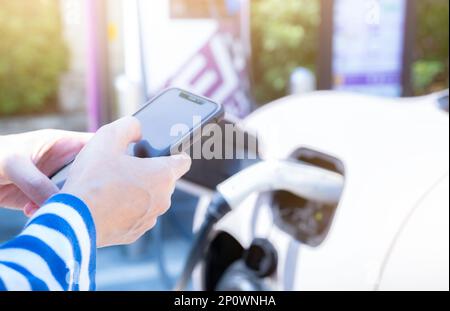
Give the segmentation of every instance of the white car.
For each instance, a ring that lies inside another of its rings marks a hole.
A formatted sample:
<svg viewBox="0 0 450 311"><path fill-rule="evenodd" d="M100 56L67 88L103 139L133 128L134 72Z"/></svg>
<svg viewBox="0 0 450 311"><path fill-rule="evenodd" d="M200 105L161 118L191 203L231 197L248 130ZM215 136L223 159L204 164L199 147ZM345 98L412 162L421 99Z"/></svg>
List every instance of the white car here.
<svg viewBox="0 0 450 311"><path fill-rule="evenodd" d="M241 122L240 126L259 135L262 159L290 159L334 171L344 176L345 184L339 203L335 205L326 205L306 200L288 193L254 193L216 225L214 237L208 247L207 255L194 272L194 289L246 289L245 273L233 271L231 266L242 259L255 238L261 238L274 247L273 268L258 279L266 288L278 290L449 290L449 112L438 105L438 98L444 96L448 107L448 92L418 98L392 99L329 91L284 98L259 109ZM201 222L204 209L199 209L196 216L197 227ZM222 283L233 284L233 273L237 276L234 285L227 286Z"/></svg>

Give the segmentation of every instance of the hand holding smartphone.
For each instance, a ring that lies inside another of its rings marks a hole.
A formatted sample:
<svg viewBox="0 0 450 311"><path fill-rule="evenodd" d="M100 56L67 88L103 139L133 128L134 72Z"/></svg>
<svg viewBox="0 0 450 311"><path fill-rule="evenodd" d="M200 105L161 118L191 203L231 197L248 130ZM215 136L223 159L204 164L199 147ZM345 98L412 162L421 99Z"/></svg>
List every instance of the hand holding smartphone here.
<svg viewBox="0 0 450 311"><path fill-rule="evenodd" d="M208 99L176 88L172 88L165 91L154 98L133 115L141 122L142 136L142 141L136 144L130 148L130 154L139 157L145 158L167 156L184 151L190 147L195 141L201 137L201 131L203 127L209 124L216 123L223 117L224 111L223 106ZM71 163L70 163L63 168L50 178L61 188L67 178Z"/></svg>

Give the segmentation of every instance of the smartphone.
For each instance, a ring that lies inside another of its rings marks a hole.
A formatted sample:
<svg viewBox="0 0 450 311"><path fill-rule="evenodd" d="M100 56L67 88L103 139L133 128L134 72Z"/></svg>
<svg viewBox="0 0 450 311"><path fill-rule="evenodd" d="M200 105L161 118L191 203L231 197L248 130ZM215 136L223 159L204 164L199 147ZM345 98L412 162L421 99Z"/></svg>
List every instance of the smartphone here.
<svg viewBox="0 0 450 311"><path fill-rule="evenodd" d="M177 88L172 88L162 92L151 100L133 115L140 121L141 125L143 139L139 142L130 146L128 154L143 158L167 156L185 151L196 141L201 137L201 132L204 127L209 124L218 123L222 118L224 114L223 106L208 99ZM51 177L52 181L61 189L69 173L71 162Z"/></svg>

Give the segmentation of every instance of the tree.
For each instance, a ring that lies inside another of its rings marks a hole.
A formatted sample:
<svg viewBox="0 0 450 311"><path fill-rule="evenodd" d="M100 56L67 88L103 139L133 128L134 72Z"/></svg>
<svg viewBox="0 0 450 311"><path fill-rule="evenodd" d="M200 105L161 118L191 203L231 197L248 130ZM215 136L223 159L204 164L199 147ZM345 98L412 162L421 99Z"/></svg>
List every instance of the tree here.
<svg viewBox="0 0 450 311"><path fill-rule="evenodd" d="M254 92L257 102L264 103L286 95L290 75L295 68L299 66L307 67L314 71L318 52L318 36L320 20L320 0L256 0L252 2L252 47L253 51L252 62L254 86Z"/></svg>
<svg viewBox="0 0 450 311"><path fill-rule="evenodd" d="M16 0L0 0L0 115L8 115L38 112L55 106L60 74L67 68L68 54L62 35L59 8L59 1L55 0L38 1Z"/></svg>
<svg viewBox="0 0 450 311"><path fill-rule="evenodd" d="M428 93L439 89L448 88L449 82L448 76L449 74L449 63L448 59L449 51L449 0L416 0L417 23L416 24L416 40L414 50L413 81L414 91L416 95Z"/></svg>

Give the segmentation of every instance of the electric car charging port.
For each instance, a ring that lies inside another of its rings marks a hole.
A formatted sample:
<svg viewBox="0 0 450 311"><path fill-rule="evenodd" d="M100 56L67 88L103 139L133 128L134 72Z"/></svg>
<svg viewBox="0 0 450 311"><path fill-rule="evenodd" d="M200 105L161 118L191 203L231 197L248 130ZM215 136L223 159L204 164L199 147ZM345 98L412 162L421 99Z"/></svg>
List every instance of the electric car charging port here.
<svg viewBox="0 0 450 311"><path fill-rule="evenodd" d="M196 263L201 259L201 254L205 254L202 271L202 287L208 290L242 290L249 291L270 290L270 277L276 270L278 259L277 253L269 240L254 238L250 247L246 250L237 239L224 231L213 231L214 225L226 214L230 212L246 198L248 194L259 190L260 197L272 207L274 224L293 239L310 246L317 246L325 239L340 201L345 182L345 172L343 162L333 157L310 149L302 148L294 152L288 160L260 162L238 173L220 184L207 210L204 222L198 232L197 237L182 275L175 289L183 290ZM208 243L208 235L214 232L212 239ZM265 176L260 180L255 180L255 176ZM243 182L248 187L242 187Z"/></svg>
<svg viewBox="0 0 450 311"><path fill-rule="evenodd" d="M271 196L272 203L271 204L274 214L275 224L282 230L300 242L313 247L320 245L324 240L332 223L338 204L327 204L320 202L308 200L285 191L276 191ZM295 161L331 171L341 175L345 178L345 171L344 164L337 158L306 148L300 148L293 153L290 158Z"/></svg>

